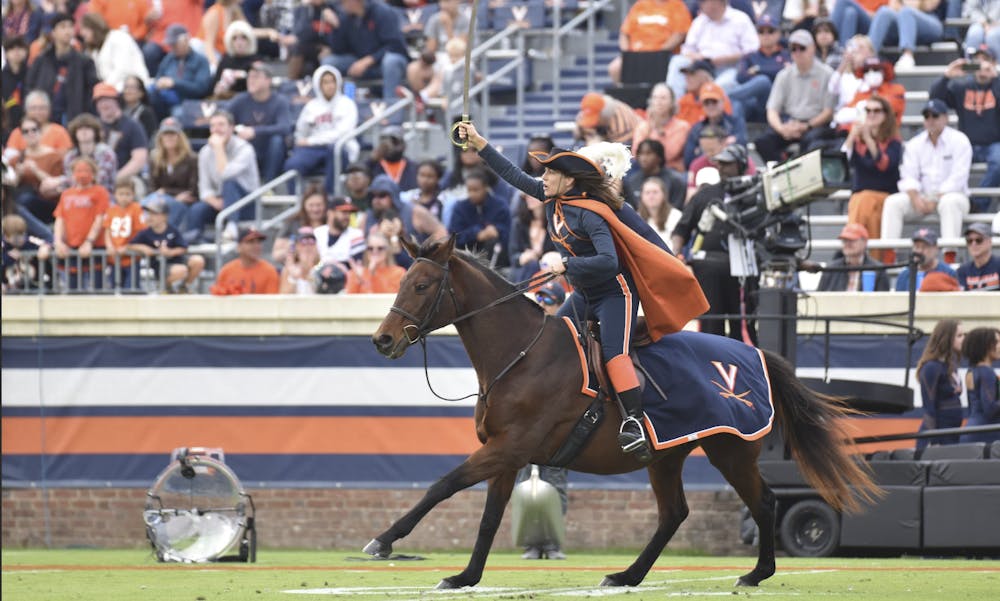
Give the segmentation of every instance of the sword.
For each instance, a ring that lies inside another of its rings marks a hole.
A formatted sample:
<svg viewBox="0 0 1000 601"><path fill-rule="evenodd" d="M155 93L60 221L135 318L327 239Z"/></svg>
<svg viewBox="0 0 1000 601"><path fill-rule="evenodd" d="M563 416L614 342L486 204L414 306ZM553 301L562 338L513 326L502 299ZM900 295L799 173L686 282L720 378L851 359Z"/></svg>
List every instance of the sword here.
<svg viewBox="0 0 1000 601"><path fill-rule="evenodd" d="M460 139L456 131L461 123L471 123L470 114L470 109L469 94L471 78L471 66L472 54L478 5L481 0L471 0L471 12L467 38L467 45L465 53L463 97L463 111L461 120L452 125L450 132L450 140L452 144L464 150L468 149L468 139Z"/></svg>

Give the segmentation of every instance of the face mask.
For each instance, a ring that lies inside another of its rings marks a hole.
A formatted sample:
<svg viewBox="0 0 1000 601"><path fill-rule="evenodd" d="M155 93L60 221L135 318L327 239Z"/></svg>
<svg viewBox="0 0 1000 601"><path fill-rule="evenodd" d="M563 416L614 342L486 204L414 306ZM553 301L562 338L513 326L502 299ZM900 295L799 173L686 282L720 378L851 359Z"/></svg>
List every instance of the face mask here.
<svg viewBox="0 0 1000 601"><path fill-rule="evenodd" d="M86 187L91 185L94 180L94 175L90 167L85 164L78 164L73 169L73 175L75 180L79 183L81 187Z"/></svg>
<svg viewBox="0 0 1000 601"><path fill-rule="evenodd" d="M869 71L864 74L864 81L871 89L875 89L881 86L884 81L884 77L882 71Z"/></svg>

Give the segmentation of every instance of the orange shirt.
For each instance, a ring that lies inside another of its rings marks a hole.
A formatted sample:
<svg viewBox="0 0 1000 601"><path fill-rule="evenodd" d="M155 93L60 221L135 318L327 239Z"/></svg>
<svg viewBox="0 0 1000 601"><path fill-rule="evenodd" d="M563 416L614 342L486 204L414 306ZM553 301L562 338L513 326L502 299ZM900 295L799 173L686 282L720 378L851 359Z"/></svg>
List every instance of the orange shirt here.
<svg viewBox="0 0 1000 601"><path fill-rule="evenodd" d="M72 187L64 191L54 212L54 216L63 221L65 234L64 242L71 248L77 248L85 242L95 220L102 218L110 207L109 194L105 188L99 185L93 185L86 188ZM104 237L98 234L93 246L104 248Z"/></svg>
<svg viewBox="0 0 1000 601"><path fill-rule="evenodd" d="M372 273L368 273L366 278L362 279L357 277L353 270L347 273L346 293L398 293L401 279L405 276L406 270L400 266L380 265Z"/></svg>
<svg viewBox="0 0 1000 601"><path fill-rule="evenodd" d="M100 14L105 20L111 30L119 29L123 27L127 28L127 32L136 40L143 40L149 31L145 19L152 7L150 0L90 0L89 5L89 12Z"/></svg>
<svg viewBox="0 0 1000 601"><path fill-rule="evenodd" d="M678 101L678 105L676 117L685 121L692 125L704 119L704 113L703 108L699 101L692 93L688 92ZM727 97L724 101L724 111L728 114L732 113L731 103Z"/></svg>
<svg viewBox="0 0 1000 601"><path fill-rule="evenodd" d="M653 0L638 0L629 11L619 31L629 37L629 51L654 51L661 50L672 35L678 33L686 33L691 25L690 12L681 0L668 0L664 2Z"/></svg>
<svg viewBox="0 0 1000 601"><path fill-rule="evenodd" d="M205 12L198 30L197 37L202 40L207 44L211 44L220 55L225 53L225 31L231 21L227 21L227 17L226 8L220 4L216 3ZM214 11L218 24L214 40L209 40L205 37L207 33L204 28L206 18Z"/></svg>
<svg viewBox="0 0 1000 601"><path fill-rule="evenodd" d="M232 294L277 294L279 290L279 278L277 270L267 261L259 260L250 267L245 266L239 257L225 264L219 272L215 286Z"/></svg>
<svg viewBox="0 0 1000 601"><path fill-rule="evenodd" d="M72 142L66 129L60 125L55 123L48 123L43 127L40 142L43 146L47 146L63 154L73 146ZM12 131L8 139L7 146L8 150L12 149L18 151L18 156L23 156L27 144L19 127ZM10 164L16 164L19 160L13 159Z"/></svg>
<svg viewBox="0 0 1000 601"><path fill-rule="evenodd" d="M685 144L692 125L686 121L675 116L670 119L662 128L654 129L649 121L642 122L636 129L633 136L632 145L633 154L637 151L639 145L643 140L650 139L658 141L664 146L666 165L681 172L685 171L683 159L683 153Z"/></svg>
<svg viewBox="0 0 1000 601"><path fill-rule="evenodd" d="M202 0L171 0L163 3L162 16L150 26L148 39L157 43L165 50L170 51L164 43L167 26L175 23L183 25L190 32L199 32L204 11Z"/></svg>
<svg viewBox="0 0 1000 601"><path fill-rule="evenodd" d="M860 6L861 6L870 14L874 14L879 8L883 6L888 5L889 0L856 0Z"/></svg>
<svg viewBox="0 0 1000 601"><path fill-rule="evenodd" d="M902 116L905 110L905 88L900 84L893 82L885 82L874 92L886 99L894 111L897 125L901 125ZM853 107L872 96L873 92L869 90L864 92L859 91L855 94L854 98L848 103L847 107ZM850 125L841 126L841 129L850 130Z"/></svg>
<svg viewBox="0 0 1000 601"><path fill-rule="evenodd" d="M142 206L137 202L133 202L124 207L116 203L111 203L105 215L105 229L110 238L111 245L117 250L122 250L138 232L147 227L144 221ZM120 265L124 267L130 265L131 257L125 256L120 259Z"/></svg>

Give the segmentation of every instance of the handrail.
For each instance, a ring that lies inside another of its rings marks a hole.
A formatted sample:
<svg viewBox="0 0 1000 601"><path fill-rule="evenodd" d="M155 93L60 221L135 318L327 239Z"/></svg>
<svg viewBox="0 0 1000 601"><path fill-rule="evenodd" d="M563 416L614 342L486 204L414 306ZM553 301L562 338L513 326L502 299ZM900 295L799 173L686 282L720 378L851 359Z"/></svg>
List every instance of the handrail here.
<svg viewBox="0 0 1000 601"><path fill-rule="evenodd" d="M215 219L215 244L216 248L215 265L216 270L221 267L223 254L222 248L223 236L223 226L229 216L235 213L250 203L255 202L255 214L254 223L256 228L260 229L262 208L260 200L266 193L292 179L296 179L296 189L302 190L301 179L297 171L291 169L266 183L256 190L251 192L234 203L218 212Z"/></svg>
<svg viewBox="0 0 1000 601"><path fill-rule="evenodd" d="M166 282L166 257L162 255L147 257L138 251L128 250L117 252L117 256L131 258L131 263L128 269L131 276L131 286L127 288L121 286L121 272L118 268L112 272L112 282L105 281L106 269L112 264L107 261L108 253L105 248L93 249L88 257L82 257L77 249L70 249L68 257L63 258L56 256L54 250L50 250L47 257L43 260L38 259L39 250L22 250L16 263L21 266L25 274L24 288L5 288L4 294L22 295L27 294L36 294L40 296L48 292L60 294L76 293L83 294L101 294L144 293L143 261L159 260L160 264L159 275L159 288L164 290ZM78 285L71 290L64 280L74 268L77 274L90 273L85 287ZM95 274L100 280L100 288L95 286L94 279ZM33 262L35 267L33 276L28 268ZM49 275L52 279L46 280Z"/></svg>
<svg viewBox="0 0 1000 601"><path fill-rule="evenodd" d="M561 43L563 36L576 28L580 24L587 20L587 75L588 89L592 90L594 86L594 16L598 11L602 11L615 0L597 0L590 3L587 8L563 25L559 25L561 10L560 3L556 3L555 17L553 25L552 44L553 119L558 118L559 102L561 94L561 81L559 75L562 52Z"/></svg>

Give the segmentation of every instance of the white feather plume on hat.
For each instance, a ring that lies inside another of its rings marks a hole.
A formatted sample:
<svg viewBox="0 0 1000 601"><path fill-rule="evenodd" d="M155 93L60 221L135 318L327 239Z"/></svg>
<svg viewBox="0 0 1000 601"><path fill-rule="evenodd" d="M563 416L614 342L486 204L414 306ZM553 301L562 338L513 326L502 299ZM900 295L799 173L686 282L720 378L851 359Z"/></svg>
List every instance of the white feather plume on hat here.
<svg viewBox="0 0 1000 601"><path fill-rule="evenodd" d="M613 181L620 181L630 169L632 155L628 147L621 143L599 142L580 149L576 152L600 166L607 178Z"/></svg>

